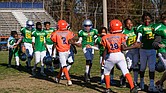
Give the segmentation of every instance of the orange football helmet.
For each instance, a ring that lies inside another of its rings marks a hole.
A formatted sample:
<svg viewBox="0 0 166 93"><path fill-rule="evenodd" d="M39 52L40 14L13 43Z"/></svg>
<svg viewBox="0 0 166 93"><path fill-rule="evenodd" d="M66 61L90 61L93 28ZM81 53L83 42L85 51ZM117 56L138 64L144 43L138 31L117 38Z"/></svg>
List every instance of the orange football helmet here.
<svg viewBox="0 0 166 93"><path fill-rule="evenodd" d="M64 20L59 20L58 23L58 29L61 30L66 30L68 26L68 23Z"/></svg>
<svg viewBox="0 0 166 93"><path fill-rule="evenodd" d="M122 25L121 21L120 21L116 19L112 20L111 21L109 24L110 28L110 32L121 32L122 30Z"/></svg>

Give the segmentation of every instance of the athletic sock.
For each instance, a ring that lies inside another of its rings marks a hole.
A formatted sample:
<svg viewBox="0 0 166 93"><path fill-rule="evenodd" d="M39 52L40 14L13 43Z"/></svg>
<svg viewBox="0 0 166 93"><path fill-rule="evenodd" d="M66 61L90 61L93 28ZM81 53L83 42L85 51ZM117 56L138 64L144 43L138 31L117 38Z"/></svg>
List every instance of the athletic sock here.
<svg viewBox="0 0 166 93"><path fill-rule="evenodd" d="M65 75L67 80L70 80L69 74L67 68L68 67L64 67L62 71Z"/></svg>
<svg viewBox="0 0 166 93"><path fill-rule="evenodd" d="M105 78L106 88L109 89L110 87L110 75L106 75L104 76Z"/></svg>
<svg viewBox="0 0 166 93"><path fill-rule="evenodd" d="M61 77L62 72L62 68L60 68L60 70L57 76L58 79L62 78Z"/></svg>
<svg viewBox="0 0 166 93"><path fill-rule="evenodd" d="M125 76L129 84L131 89L135 88L134 87L134 84L131 76L128 72Z"/></svg>
<svg viewBox="0 0 166 93"><path fill-rule="evenodd" d="M19 66L19 57L17 55L15 58L16 62L16 66Z"/></svg>

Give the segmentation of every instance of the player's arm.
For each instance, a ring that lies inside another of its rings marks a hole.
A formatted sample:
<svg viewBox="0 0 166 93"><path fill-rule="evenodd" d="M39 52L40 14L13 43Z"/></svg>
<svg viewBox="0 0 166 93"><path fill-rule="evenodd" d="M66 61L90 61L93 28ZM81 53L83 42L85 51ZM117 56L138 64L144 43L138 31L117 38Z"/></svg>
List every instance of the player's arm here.
<svg viewBox="0 0 166 93"><path fill-rule="evenodd" d="M35 49L35 38L36 37L32 36L32 47L34 51Z"/></svg>
<svg viewBox="0 0 166 93"><path fill-rule="evenodd" d="M52 47L52 55L51 56L55 55L54 54L55 44L55 42Z"/></svg>
<svg viewBox="0 0 166 93"><path fill-rule="evenodd" d="M67 43L75 45L78 47L82 46L80 44L82 41L82 37L78 39L80 39L80 41L75 42L74 38L75 34L73 32L72 34L71 32L70 37L73 37L67 41L69 42Z"/></svg>
<svg viewBox="0 0 166 93"><path fill-rule="evenodd" d="M81 45L82 41L82 37L79 37L78 41L76 43L75 41L75 45L78 47L81 47L82 43Z"/></svg>
<svg viewBox="0 0 166 93"><path fill-rule="evenodd" d="M137 40L137 42L141 42L142 38L142 33L138 33Z"/></svg>
<svg viewBox="0 0 166 93"><path fill-rule="evenodd" d="M21 43L24 37L24 31L23 33L24 28L23 28L20 30L21 34L21 35L19 39L16 44L17 44L17 45Z"/></svg>
<svg viewBox="0 0 166 93"><path fill-rule="evenodd" d="M155 35L155 39L153 43L152 42L152 46L156 49L158 49L162 47L166 47L165 46L164 44L160 44L161 40L161 36L157 35Z"/></svg>
<svg viewBox="0 0 166 93"><path fill-rule="evenodd" d="M46 39L45 38L47 37L44 37L44 45L46 49L47 52L48 50L46 43Z"/></svg>
<svg viewBox="0 0 166 93"><path fill-rule="evenodd" d="M104 65L104 61L106 57L107 52L107 48L105 48L102 56L102 64L100 65Z"/></svg>
<svg viewBox="0 0 166 93"><path fill-rule="evenodd" d="M102 57L102 61L101 65L104 65L104 61L106 57L106 55L108 52L107 53L108 49L107 46L106 48L107 44L105 41L105 38L102 38L101 43L104 47L104 51Z"/></svg>
<svg viewBox="0 0 166 93"><path fill-rule="evenodd" d="M20 44L22 42L23 38L25 37L21 35L19 39L16 43L16 45Z"/></svg>
<svg viewBox="0 0 166 93"><path fill-rule="evenodd" d="M136 48L140 48L141 47L141 43L137 43L137 42L132 45L128 47L127 48L126 41L124 44L123 42L121 46L122 50L123 51Z"/></svg>
<svg viewBox="0 0 166 93"><path fill-rule="evenodd" d="M75 45L79 47L79 44L74 41L73 39L69 39L68 42L70 44Z"/></svg>

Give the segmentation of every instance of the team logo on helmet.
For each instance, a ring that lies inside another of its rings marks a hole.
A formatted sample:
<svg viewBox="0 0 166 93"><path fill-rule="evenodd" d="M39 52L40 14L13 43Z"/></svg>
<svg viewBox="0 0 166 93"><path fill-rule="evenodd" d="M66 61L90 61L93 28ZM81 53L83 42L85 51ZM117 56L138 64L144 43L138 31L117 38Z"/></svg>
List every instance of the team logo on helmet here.
<svg viewBox="0 0 166 93"><path fill-rule="evenodd" d="M122 24L119 20L115 19L113 21L112 19L110 23L109 24L111 33L112 32L121 32L122 30Z"/></svg>

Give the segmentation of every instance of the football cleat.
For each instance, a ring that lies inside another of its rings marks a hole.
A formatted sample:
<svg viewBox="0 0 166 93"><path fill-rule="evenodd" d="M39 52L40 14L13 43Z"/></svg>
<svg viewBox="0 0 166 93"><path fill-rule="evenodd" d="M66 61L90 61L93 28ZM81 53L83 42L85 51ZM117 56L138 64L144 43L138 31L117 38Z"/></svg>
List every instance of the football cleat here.
<svg viewBox="0 0 166 93"><path fill-rule="evenodd" d="M60 81L60 79L56 77L55 80L56 83L59 83Z"/></svg>
<svg viewBox="0 0 166 93"><path fill-rule="evenodd" d="M86 72L84 75L85 82L88 83L90 82L90 79L88 74Z"/></svg>
<svg viewBox="0 0 166 93"><path fill-rule="evenodd" d="M67 83L68 86L71 86L72 85L72 81L70 80L68 80Z"/></svg>
<svg viewBox="0 0 166 93"><path fill-rule="evenodd" d="M154 86L149 86L148 91L151 92L158 92L157 88Z"/></svg>
<svg viewBox="0 0 166 93"><path fill-rule="evenodd" d="M105 92L106 93L110 93L111 92L110 89L106 89Z"/></svg>
<svg viewBox="0 0 166 93"><path fill-rule="evenodd" d="M47 76L44 72L40 72L41 75L45 77L46 76Z"/></svg>
<svg viewBox="0 0 166 93"><path fill-rule="evenodd" d="M130 90L130 93L138 93L138 88L136 86Z"/></svg>
<svg viewBox="0 0 166 93"><path fill-rule="evenodd" d="M32 68L32 76L35 76L36 74L36 69L34 68Z"/></svg>
<svg viewBox="0 0 166 93"><path fill-rule="evenodd" d="M63 76L61 76L62 81L63 80L66 80L66 78L64 74Z"/></svg>
<svg viewBox="0 0 166 93"><path fill-rule="evenodd" d="M144 82L140 82L140 86L141 90L144 90Z"/></svg>

